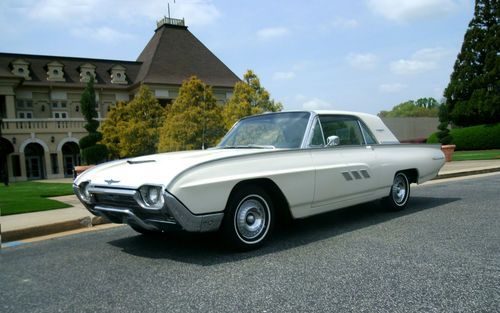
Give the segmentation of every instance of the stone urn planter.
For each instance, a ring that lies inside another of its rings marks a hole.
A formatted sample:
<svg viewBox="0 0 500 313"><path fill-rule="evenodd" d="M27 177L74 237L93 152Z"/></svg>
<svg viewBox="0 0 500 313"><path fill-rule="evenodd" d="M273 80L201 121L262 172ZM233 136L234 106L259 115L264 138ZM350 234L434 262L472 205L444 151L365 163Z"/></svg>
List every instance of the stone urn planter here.
<svg viewBox="0 0 500 313"><path fill-rule="evenodd" d="M443 145L442 144L441 149L445 155L445 159L447 163L448 162L452 161L452 156L454 151L456 147L456 145L452 145L454 144L450 145Z"/></svg>
<svg viewBox="0 0 500 313"><path fill-rule="evenodd" d="M75 166L74 169L74 178L75 178L82 173L87 170L96 166L97 165L85 165L83 166Z"/></svg>

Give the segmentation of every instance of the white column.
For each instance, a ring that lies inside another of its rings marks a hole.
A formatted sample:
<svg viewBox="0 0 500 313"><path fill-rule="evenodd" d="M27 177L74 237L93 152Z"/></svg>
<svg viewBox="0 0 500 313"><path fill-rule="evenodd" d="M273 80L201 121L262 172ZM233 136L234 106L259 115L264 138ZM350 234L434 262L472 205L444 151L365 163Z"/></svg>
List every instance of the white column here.
<svg viewBox="0 0 500 313"><path fill-rule="evenodd" d="M65 178L64 165L64 161L62 151L58 151L57 153L57 157L59 172L59 177L63 178L64 176Z"/></svg>
<svg viewBox="0 0 500 313"><path fill-rule="evenodd" d="M21 181L27 180L27 176L26 161L24 151L23 151L19 153L20 159L21 177Z"/></svg>

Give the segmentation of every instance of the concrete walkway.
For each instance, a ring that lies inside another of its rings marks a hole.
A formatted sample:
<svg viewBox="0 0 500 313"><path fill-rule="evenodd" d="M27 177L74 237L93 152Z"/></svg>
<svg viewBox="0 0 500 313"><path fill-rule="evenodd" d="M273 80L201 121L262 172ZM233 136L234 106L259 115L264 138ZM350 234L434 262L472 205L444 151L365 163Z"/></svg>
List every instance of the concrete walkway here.
<svg viewBox="0 0 500 313"><path fill-rule="evenodd" d="M66 231L82 228L91 227L108 222L100 217L94 216L84 208L74 195L58 197L52 199L71 204L71 208L12 215L0 217L1 237L1 242L9 242ZM471 175L493 172L500 172L500 160L485 160L481 161L459 161L446 163L439 173L437 179L447 178ZM39 182L71 182L71 178L62 180L44 180Z"/></svg>

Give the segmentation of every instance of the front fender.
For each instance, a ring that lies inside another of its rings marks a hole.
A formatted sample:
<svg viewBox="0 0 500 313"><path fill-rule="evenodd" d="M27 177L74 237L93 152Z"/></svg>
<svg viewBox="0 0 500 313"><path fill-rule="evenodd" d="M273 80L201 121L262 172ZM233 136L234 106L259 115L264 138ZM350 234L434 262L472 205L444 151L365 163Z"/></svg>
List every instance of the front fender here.
<svg viewBox="0 0 500 313"><path fill-rule="evenodd" d="M276 150L250 155L242 155L208 162L194 166L181 173L166 188L195 214L204 214L224 211L231 192L238 182L254 179L266 178L272 180L282 191L292 210L303 207L310 207L314 193L315 172L309 150Z"/></svg>

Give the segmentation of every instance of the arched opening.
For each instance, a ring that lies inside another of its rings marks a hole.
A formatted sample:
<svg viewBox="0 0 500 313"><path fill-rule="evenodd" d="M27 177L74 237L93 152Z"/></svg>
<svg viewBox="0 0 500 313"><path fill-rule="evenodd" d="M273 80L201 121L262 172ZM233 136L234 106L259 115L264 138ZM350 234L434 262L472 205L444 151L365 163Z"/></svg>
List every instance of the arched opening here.
<svg viewBox="0 0 500 313"><path fill-rule="evenodd" d="M8 185L9 173L8 175L7 159L8 155L14 152L14 148L10 141L2 137L0 137L0 182L2 182L6 184L4 185Z"/></svg>
<svg viewBox="0 0 500 313"><path fill-rule="evenodd" d="M64 174L65 177L73 177L73 171L74 167L81 164L80 151L80 149L77 143L73 142L66 142L62 147Z"/></svg>
<svg viewBox="0 0 500 313"><path fill-rule="evenodd" d="M44 149L40 144L36 143L30 143L25 147L24 151L26 164L26 168L27 178L30 180L38 179L42 179L45 177L45 173L44 164L45 166L44 157Z"/></svg>

